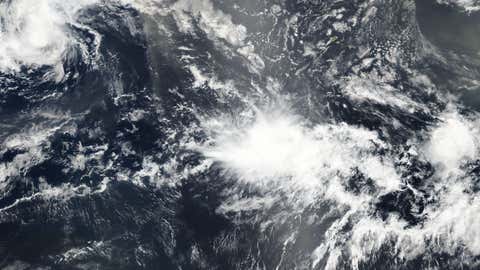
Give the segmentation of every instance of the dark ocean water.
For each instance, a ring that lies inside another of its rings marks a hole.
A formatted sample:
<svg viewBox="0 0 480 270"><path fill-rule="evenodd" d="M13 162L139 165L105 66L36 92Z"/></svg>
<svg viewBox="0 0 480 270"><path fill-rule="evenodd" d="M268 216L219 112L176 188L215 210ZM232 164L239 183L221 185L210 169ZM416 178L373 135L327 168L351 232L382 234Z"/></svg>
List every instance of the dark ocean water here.
<svg viewBox="0 0 480 270"><path fill-rule="evenodd" d="M0 2L0 43L0 82L0 269L445 269L477 269L479 254L478 161L479 57L479 13L430 0L320 1L235 1L231 0L129 1L39 1L38 13L27 11L24 0ZM45 39L45 47L34 42Z"/></svg>

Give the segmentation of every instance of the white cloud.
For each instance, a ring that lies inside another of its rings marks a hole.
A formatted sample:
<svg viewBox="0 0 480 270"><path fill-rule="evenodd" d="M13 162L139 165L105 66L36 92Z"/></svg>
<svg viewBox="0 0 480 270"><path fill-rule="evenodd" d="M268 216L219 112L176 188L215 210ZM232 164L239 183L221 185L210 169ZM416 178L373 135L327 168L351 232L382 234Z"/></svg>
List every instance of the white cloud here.
<svg viewBox="0 0 480 270"><path fill-rule="evenodd" d="M16 72L23 66L41 66L46 65L56 67L57 79L61 79L63 70L61 66L63 57L66 52L75 42L67 28L68 23L75 23L75 16L79 10L89 5L94 4L97 0L64 1L56 0L39 0L35 1L23 0L17 0L15 1L3 1L0 5L0 44L0 71L5 72Z"/></svg>
<svg viewBox="0 0 480 270"><path fill-rule="evenodd" d="M240 46L244 44L244 41L247 35L247 29L242 25L238 25L233 23L231 16L215 8L210 0L179 0L173 5L173 9L177 11L177 22L183 29L188 31L192 26L187 23L190 21L189 14L193 15L198 20L200 28L211 38L219 38L225 40L231 45Z"/></svg>
<svg viewBox="0 0 480 270"><path fill-rule="evenodd" d="M455 112L444 114L441 119L441 123L431 131L430 139L426 147L427 158L435 164L440 166L440 170L442 170L446 173L454 172L459 169L462 161L474 158L477 152L478 143L477 139L478 133L471 123Z"/></svg>
<svg viewBox="0 0 480 270"><path fill-rule="evenodd" d="M454 5L459 7L463 9L468 12L472 12L480 10L480 1L476 0L437 0L437 2L441 4Z"/></svg>
<svg viewBox="0 0 480 270"><path fill-rule="evenodd" d="M424 158L434 164L440 172L431 179L424 179L426 184L431 184L432 188L427 191L434 200L424 210L424 222L414 226L392 212L385 221L371 214L375 211L374 201L383 193L406 188L397 172L395 158L386 143L379 139L375 132L344 124L321 124L313 125L300 118L287 114L271 113L267 116L258 112L257 117L235 120L217 119L203 123L212 140L200 148L204 156L222 166L226 172L239 180L238 185L251 184L264 192L262 196L246 197L232 195L218 210L222 212L255 211L261 216L262 210L278 204L280 200L292 208L294 213L301 213L305 207L327 200L334 202L339 206L338 211L345 213L330 228L325 235L325 241L312 251L312 265L325 258L329 269L334 269L342 256L347 255L354 268L387 247L399 261L408 261L435 252L454 255L462 248L466 260L480 254L480 232L475 226L480 220L480 202L471 191L471 180L460 167L463 162L475 158L478 136L474 123L459 114L451 111L442 115L442 121L427 134L429 138L424 146L419 142L414 148L423 151L410 151L410 155ZM373 180L377 191L370 193L355 193L345 188L345 181L351 177L353 168L357 168L362 173ZM269 217L265 222L281 222L281 214L275 218ZM409 186L416 196L423 196L415 187ZM384 149L386 154L379 156L374 150ZM233 190L231 194L239 194Z"/></svg>
<svg viewBox="0 0 480 270"><path fill-rule="evenodd" d="M353 207L357 207L366 201L365 194L356 195L345 190L345 182L353 175L355 167L374 181L379 192L386 192L399 189L401 182L391 162L387 157L383 158L376 156L373 152L384 144L375 133L364 129L343 124L334 125L329 124L310 126L300 119L283 114L277 114L273 118L260 114L253 122L242 126L234 126L226 120L212 122L216 124L206 127L215 133L210 144L201 148L201 152L208 158L219 163L228 172L238 177L241 181L265 188L269 190L273 187L281 191L293 194L299 192L304 195L300 198L291 198L302 204L309 203L320 198L328 199Z"/></svg>

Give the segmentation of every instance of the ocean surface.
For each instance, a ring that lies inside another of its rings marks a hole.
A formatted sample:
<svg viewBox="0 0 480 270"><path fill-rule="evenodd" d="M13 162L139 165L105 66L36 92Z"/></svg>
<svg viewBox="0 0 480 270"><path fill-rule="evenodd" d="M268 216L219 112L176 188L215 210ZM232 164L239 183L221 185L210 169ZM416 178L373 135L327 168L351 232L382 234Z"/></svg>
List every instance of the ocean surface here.
<svg viewBox="0 0 480 270"><path fill-rule="evenodd" d="M474 0L89 0L0 0L0 269L12 270L49 269L174 270L437 269L480 269L480 1Z"/></svg>

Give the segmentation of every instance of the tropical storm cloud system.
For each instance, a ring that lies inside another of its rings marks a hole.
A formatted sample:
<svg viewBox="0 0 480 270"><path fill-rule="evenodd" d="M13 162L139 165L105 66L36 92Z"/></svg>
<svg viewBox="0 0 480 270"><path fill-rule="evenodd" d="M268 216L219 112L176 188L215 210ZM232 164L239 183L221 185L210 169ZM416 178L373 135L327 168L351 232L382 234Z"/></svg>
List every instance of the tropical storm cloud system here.
<svg viewBox="0 0 480 270"><path fill-rule="evenodd" d="M480 0L0 0L0 270L143 270L271 270L480 269Z"/></svg>

